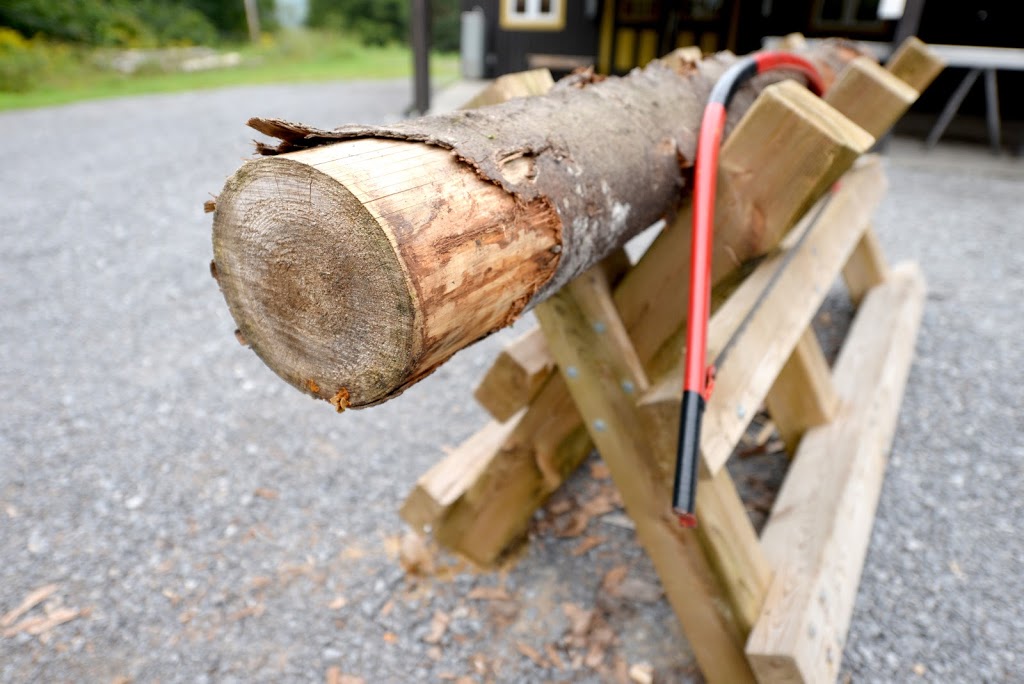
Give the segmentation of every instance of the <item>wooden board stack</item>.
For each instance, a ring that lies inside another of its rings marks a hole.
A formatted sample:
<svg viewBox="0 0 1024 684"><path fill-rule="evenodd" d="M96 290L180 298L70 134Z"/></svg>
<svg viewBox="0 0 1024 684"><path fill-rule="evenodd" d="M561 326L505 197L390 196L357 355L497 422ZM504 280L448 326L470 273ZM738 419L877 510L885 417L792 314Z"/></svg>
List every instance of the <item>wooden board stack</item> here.
<svg viewBox="0 0 1024 684"><path fill-rule="evenodd" d="M400 512L407 522L479 565L493 565L524 533L533 514L595 447L603 457L708 681L814 682L835 681L924 302L924 282L916 264L888 267L870 223L886 187L878 158L862 155L894 124L942 68L942 62L915 38L903 44L885 69L864 57L853 62L821 101L791 81L768 87L724 144L721 157L713 274L715 293L709 332L709 359L718 359L718 378L704 417L697 531L680 528L670 510L670 495L681 392L681 345L687 289L690 213L684 210L635 265L623 264L621 254L588 271L535 310L541 325L507 347L481 382L475 396L495 419L420 478ZM794 461L759 539L724 464L762 403L766 405ZM839 274L859 309L836 363L830 370L809 323ZM752 220L759 222L760 243L753 255L748 244ZM756 213L731 211L739 194L756 207ZM766 255L750 269L747 257Z"/></svg>

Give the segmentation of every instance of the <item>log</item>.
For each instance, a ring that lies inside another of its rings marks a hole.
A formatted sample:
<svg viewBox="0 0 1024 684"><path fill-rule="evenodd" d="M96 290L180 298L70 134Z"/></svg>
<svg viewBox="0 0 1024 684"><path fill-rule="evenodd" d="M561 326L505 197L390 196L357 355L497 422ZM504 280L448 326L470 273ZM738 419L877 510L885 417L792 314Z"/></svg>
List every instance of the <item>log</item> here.
<svg viewBox="0 0 1024 684"><path fill-rule="evenodd" d="M259 143L258 150L274 157L248 162L227 182L216 203L213 232L214 270L241 336L270 368L299 390L332 402L339 409L372 405L394 397L470 343L505 326L653 222L674 215L687 188L699 119L711 86L735 58L725 53L699 62L655 63L624 78L601 79L588 73L564 79L547 95L381 127L351 126L326 131L273 119L252 119L249 125L282 141L275 148ZM858 53L846 44L825 42L809 51L828 81ZM784 76L773 74L753 79L732 103L731 122L736 123L761 89Z"/></svg>

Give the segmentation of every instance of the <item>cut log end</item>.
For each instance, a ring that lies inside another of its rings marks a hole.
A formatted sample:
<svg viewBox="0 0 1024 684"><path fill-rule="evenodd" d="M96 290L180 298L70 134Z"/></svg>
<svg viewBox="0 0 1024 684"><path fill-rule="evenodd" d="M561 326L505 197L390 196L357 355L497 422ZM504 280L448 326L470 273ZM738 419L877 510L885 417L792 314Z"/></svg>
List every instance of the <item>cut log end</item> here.
<svg viewBox="0 0 1024 684"><path fill-rule="evenodd" d="M337 180L311 166L279 156L246 163L228 182L220 197L214 219L213 244L218 281L242 336L260 358L282 378L302 391L329 401L343 393L352 405L364 405L383 399L387 392L404 381L410 360L416 356L416 313L402 267L384 231L363 205Z"/></svg>

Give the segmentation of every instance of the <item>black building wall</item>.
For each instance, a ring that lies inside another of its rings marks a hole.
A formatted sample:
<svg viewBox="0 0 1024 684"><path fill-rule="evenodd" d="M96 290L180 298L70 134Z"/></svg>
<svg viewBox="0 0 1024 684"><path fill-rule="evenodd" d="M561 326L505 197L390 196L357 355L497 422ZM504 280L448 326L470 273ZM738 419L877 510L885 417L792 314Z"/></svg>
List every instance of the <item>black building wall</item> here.
<svg viewBox="0 0 1024 684"><path fill-rule="evenodd" d="M560 31L519 31L502 29L500 25L500 0L462 0L462 11L468 11L478 7L484 10L486 30L485 45L486 55L485 76L491 78L504 74L529 69L528 54L544 54L589 56L596 62L598 50L602 2L589 2L585 0L567 0L565 28Z"/></svg>

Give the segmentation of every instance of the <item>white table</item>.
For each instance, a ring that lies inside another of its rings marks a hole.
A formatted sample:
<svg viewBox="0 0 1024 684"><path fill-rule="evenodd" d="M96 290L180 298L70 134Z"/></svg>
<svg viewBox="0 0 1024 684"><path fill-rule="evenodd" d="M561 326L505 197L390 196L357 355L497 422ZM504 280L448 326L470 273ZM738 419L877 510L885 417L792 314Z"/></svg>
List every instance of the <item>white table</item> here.
<svg viewBox="0 0 1024 684"><path fill-rule="evenodd" d="M948 67L968 68L969 70L946 104L938 119L926 139L926 144L930 149L937 143L954 117L966 96L980 75L984 72L986 97L986 118L990 144L994 153L999 154L1001 147L1001 125L996 74L998 69L1024 71L1024 49L947 45L930 45L931 49L937 53L946 63Z"/></svg>

